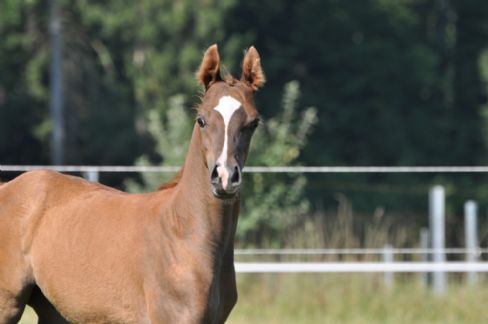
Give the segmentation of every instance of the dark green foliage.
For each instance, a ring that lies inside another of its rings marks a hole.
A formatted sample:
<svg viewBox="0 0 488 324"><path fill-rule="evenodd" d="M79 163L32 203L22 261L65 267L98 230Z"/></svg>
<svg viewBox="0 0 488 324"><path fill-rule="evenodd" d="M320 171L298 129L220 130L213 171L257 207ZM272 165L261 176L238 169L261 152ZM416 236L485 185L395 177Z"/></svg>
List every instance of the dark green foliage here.
<svg viewBox="0 0 488 324"><path fill-rule="evenodd" d="M0 148L0 160L2 164L12 163L18 163L22 161L33 161L30 163L39 163L49 157L43 150L43 143L36 135L36 131L42 123L47 114L45 107L45 99L38 93L33 85L33 80L44 79L44 71L39 71L36 67L46 62L43 58L42 29L43 19L34 15L33 11L40 10L37 4L26 5L21 2L12 0L6 0L0 3Z"/></svg>

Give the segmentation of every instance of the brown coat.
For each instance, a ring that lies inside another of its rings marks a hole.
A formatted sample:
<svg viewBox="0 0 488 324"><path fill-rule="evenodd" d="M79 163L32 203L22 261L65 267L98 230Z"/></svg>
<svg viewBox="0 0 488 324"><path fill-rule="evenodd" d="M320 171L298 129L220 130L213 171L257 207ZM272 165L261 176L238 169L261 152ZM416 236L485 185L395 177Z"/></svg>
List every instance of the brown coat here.
<svg viewBox="0 0 488 324"><path fill-rule="evenodd" d="M202 100L187 156L181 173L171 184L154 193L129 194L95 183L50 171L34 171L26 173L0 187L0 324L17 322L26 304L33 306L41 321L56 323L68 321L78 323L224 323L237 299L233 253L234 238L239 210L239 190L242 170L257 115L252 99L252 93L265 82L257 52L252 46L245 56L241 81L230 79L222 80L219 73L220 59L215 45L207 49L197 77L206 90ZM220 113L215 110L224 96L237 103L231 115L221 104Z"/></svg>

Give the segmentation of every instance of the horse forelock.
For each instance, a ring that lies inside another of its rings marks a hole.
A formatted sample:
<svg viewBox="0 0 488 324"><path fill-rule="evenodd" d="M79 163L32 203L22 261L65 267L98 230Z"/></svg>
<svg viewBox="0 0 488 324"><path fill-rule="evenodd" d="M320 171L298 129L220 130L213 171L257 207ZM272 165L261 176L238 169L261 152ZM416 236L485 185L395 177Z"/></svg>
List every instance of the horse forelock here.
<svg viewBox="0 0 488 324"><path fill-rule="evenodd" d="M228 71L226 71L221 74L221 76L222 80L226 83L231 86L235 85L238 81L238 80L233 77Z"/></svg>

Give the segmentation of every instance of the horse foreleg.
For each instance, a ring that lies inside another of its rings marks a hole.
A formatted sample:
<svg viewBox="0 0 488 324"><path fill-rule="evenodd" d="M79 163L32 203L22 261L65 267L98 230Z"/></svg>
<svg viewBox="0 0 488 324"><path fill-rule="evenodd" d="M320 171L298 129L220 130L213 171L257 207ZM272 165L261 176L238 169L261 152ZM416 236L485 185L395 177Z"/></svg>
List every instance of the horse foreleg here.
<svg viewBox="0 0 488 324"><path fill-rule="evenodd" d="M0 323L3 324L17 323L20 318L22 314L23 308L19 306L14 296L13 298L10 293L4 291L0 291Z"/></svg>
<svg viewBox="0 0 488 324"><path fill-rule="evenodd" d="M69 323L62 316L47 299L43 294L37 285L33 290L30 298L27 304L32 307L38 316L39 319L38 324L65 324Z"/></svg>
<svg viewBox="0 0 488 324"><path fill-rule="evenodd" d="M238 296L237 294L236 283L235 272L232 267L231 271L229 268L228 272L221 272L220 292L221 306L220 305L219 318L218 323L225 323L237 301Z"/></svg>
<svg viewBox="0 0 488 324"><path fill-rule="evenodd" d="M0 287L0 324L10 324L17 323L20 319L25 307L30 289L26 287L26 288L18 290L12 290L11 287L6 287L5 283L2 283Z"/></svg>
<svg viewBox="0 0 488 324"><path fill-rule="evenodd" d="M22 314L28 299L32 290L32 285L29 281L28 276L28 269L19 253L13 253L8 244L2 245L2 243L9 243L6 239L2 240L0 237L0 324L11 323L17 323Z"/></svg>

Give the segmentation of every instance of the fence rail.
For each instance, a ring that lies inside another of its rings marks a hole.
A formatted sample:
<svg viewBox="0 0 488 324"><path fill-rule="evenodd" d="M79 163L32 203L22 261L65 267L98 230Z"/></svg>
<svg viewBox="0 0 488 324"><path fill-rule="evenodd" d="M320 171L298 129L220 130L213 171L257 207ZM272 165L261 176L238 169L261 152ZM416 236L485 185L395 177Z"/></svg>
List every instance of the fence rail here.
<svg viewBox="0 0 488 324"><path fill-rule="evenodd" d="M488 173L488 166L399 166L397 167L383 166L295 166L247 166L243 172L256 173ZM165 173L172 173L176 172L181 168L178 166L75 166L61 165L57 166L51 165L0 165L0 171L7 172L22 172L41 169L48 169L63 172L117 172L138 173L142 172Z"/></svg>
<svg viewBox="0 0 488 324"><path fill-rule="evenodd" d="M434 293L442 293L445 289L446 278L445 273L450 272L463 272L472 274L471 278L475 281L477 272L488 272L488 262L476 262L481 254L487 254L488 249L477 248L477 240L473 238L472 230L465 236L470 236L474 244L466 245L467 248L445 248L444 239L445 234L444 225L444 189L439 186L434 186L429 194L430 208L430 231L424 230L422 248L398 249L389 248L375 249L285 249L281 250L271 249L236 250L236 255L318 255L375 254L382 255L384 262L327 262L323 263L309 262L282 262L278 263L262 262L235 262L236 271L242 273L325 272L359 273L368 272L384 272L385 282L391 284L392 280L392 274L398 272L422 272L425 278L427 272L433 273ZM361 166L357 167L335 166L248 166L243 172L256 173L488 173L488 166L400 166L396 167L378 166ZM162 173L176 173L181 167L173 166L70 166L32 165L0 165L0 172L22 172L40 169L49 169L64 172L80 172L91 181L98 181L99 173L110 172L141 173L145 172ZM393 262L393 254L421 254L423 262ZM466 254L468 262L448 262L444 259L446 254ZM472 223L476 224L476 208L466 208L467 211L472 210ZM426 262L428 255L432 255L433 262ZM437 223L433 219L434 214L439 216ZM441 243L433 245L434 241ZM442 240L433 240L438 237Z"/></svg>
<svg viewBox="0 0 488 324"><path fill-rule="evenodd" d="M241 273L319 273L317 272L352 273L397 272L434 272L438 273L451 272L488 272L488 262L481 262L477 263L467 262L444 262L440 263L422 262L362 262L336 262L314 263L310 262L304 263L286 263L282 262L278 263L270 263L262 262L258 263L246 262L237 262L235 265L236 272Z"/></svg>

